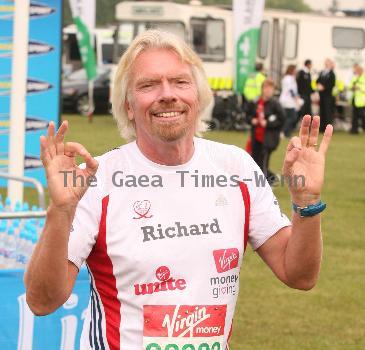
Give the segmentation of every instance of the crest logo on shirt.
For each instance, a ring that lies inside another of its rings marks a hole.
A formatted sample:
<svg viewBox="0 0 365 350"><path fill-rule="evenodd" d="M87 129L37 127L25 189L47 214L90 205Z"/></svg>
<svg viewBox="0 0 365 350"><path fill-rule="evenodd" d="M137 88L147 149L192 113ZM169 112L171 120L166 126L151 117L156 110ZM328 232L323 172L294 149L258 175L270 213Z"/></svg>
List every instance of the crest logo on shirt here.
<svg viewBox="0 0 365 350"><path fill-rule="evenodd" d="M237 248L231 248L229 249L222 249L213 251L213 254L217 271L218 273L222 273L230 270L237 267L238 266L239 256L239 252Z"/></svg>
<svg viewBox="0 0 365 350"><path fill-rule="evenodd" d="M148 200L143 200L141 201L136 201L133 205L133 209L135 213L138 216L134 216L133 219L151 218L154 215L149 214L150 212L151 206L151 202Z"/></svg>
<svg viewBox="0 0 365 350"><path fill-rule="evenodd" d="M136 284L134 286L135 291L135 295L140 295L153 294L159 292L167 291L182 290L186 289L186 280L182 278L176 279L171 276L170 269L166 266L161 266L156 269L155 275L158 281L153 281L148 283Z"/></svg>
<svg viewBox="0 0 365 350"><path fill-rule="evenodd" d="M228 202L226 198L223 194L220 194L216 200L215 202L215 206L224 206L228 205Z"/></svg>

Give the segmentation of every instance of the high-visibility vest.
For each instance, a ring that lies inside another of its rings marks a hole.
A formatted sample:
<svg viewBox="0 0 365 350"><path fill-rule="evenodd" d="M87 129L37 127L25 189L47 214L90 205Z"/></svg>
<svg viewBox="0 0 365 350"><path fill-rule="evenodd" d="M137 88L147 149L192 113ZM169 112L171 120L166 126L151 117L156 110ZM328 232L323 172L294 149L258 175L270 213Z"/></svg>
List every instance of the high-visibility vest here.
<svg viewBox="0 0 365 350"><path fill-rule="evenodd" d="M360 108L365 107L365 73L364 73L360 76L354 76L351 80L348 88L352 90L355 85L357 87L356 88L353 93L354 103L354 104L356 108Z"/></svg>
<svg viewBox="0 0 365 350"><path fill-rule="evenodd" d="M334 88L333 86L332 95L335 97L339 95L339 94L345 90L345 85L343 81L339 79L336 79L335 84Z"/></svg>
<svg viewBox="0 0 365 350"><path fill-rule="evenodd" d="M266 77L263 73L259 72L257 72L257 73L248 77L244 86L243 93L245 98L249 101L253 101L260 97L261 93L262 85Z"/></svg>
<svg viewBox="0 0 365 350"><path fill-rule="evenodd" d="M315 79L312 79L311 84L312 90L315 91L317 90L317 83Z"/></svg>

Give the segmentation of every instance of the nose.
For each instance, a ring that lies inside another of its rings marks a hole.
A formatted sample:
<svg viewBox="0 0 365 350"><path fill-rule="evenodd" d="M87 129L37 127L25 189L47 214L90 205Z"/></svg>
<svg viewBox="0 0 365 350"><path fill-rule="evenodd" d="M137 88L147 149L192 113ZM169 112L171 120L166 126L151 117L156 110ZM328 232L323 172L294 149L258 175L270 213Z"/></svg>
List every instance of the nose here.
<svg viewBox="0 0 365 350"><path fill-rule="evenodd" d="M177 100L172 84L167 80L163 80L161 86L161 92L159 97L159 101L160 103L162 102L167 103L176 102Z"/></svg>

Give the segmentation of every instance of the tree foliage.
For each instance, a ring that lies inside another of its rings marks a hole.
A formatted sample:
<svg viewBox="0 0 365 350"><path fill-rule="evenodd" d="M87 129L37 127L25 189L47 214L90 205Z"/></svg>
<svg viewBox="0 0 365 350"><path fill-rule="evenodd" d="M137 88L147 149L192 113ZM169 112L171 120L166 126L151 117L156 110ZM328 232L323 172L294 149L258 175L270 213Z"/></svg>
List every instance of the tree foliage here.
<svg viewBox="0 0 365 350"><path fill-rule="evenodd" d="M267 0L266 3L266 8L284 9L293 11L298 12L308 12L311 10L309 6L302 0Z"/></svg>

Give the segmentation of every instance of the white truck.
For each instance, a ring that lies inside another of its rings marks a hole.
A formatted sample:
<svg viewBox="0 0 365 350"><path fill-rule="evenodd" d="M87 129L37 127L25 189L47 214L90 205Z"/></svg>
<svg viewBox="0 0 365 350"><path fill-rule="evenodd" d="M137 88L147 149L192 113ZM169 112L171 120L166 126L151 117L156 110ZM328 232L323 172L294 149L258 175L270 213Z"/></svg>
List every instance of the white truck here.
<svg viewBox="0 0 365 350"><path fill-rule="evenodd" d="M182 4L160 1L125 1L117 4L115 13L117 24L115 38L114 62L116 62L136 35L150 28L159 28L173 32L188 42L191 46L201 57L211 86L216 96L216 101L225 102L228 96L229 103L221 106L221 110L227 110L235 120L237 113L235 106L237 99L232 99L231 96L239 96L241 91L234 95L233 91L234 71L234 26L232 8L225 6L204 6L197 0L193 0L188 4ZM305 59L312 59L314 71L313 79L323 67L324 60L328 57L335 61L337 79L346 85L352 77L352 66L355 62L365 64L365 22L363 18L339 16L330 16L308 13L297 13L281 10L264 10L257 53L257 61L263 63L268 76L272 77L279 87L282 76L288 64L296 64L300 69ZM233 126L229 123L223 126L228 128ZM228 121L225 115L221 121Z"/></svg>
<svg viewBox="0 0 365 350"><path fill-rule="evenodd" d="M78 69L82 68L82 64L77 41L77 30L75 25L71 24L63 28L63 46L62 63L63 69L66 74ZM108 28L95 28L93 32L93 42L95 50L97 66L113 65L113 54L114 40L113 36L115 32L115 27L110 27Z"/></svg>
<svg viewBox="0 0 365 350"><path fill-rule="evenodd" d="M351 70L353 63L365 63L365 23L364 18L340 16L327 16L309 13L297 13L281 10L265 10L261 26L261 33L257 53L257 60L263 62L269 76L273 77L278 83L288 64L296 64L299 68L307 58L312 59L315 72L321 70L325 58L333 58L336 64L336 72L339 78L347 82L351 76ZM219 90L232 89L233 70L234 64L233 19L232 8L201 5L200 1L194 0L187 4L158 1L125 1L116 5L116 15L119 47L118 58L137 34L149 28L159 28L173 32L186 40L202 58L208 76L214 89Z"/></svg>

